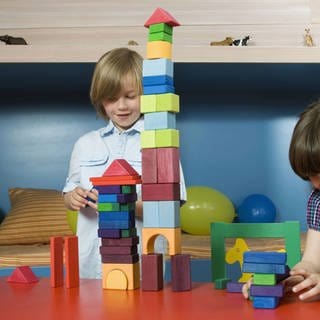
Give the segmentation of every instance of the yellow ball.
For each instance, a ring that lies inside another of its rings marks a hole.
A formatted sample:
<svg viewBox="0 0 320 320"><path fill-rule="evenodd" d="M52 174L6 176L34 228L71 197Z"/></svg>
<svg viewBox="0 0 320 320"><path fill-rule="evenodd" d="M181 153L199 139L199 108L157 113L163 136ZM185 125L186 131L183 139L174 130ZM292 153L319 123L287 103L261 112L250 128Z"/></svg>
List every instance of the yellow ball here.
<svg viewBox="0 0 320 320"><path fill-rule="evenodd" d="M187 233L197 235L210 235L210 226L211 222L224 222L231 223L235 216L235 209L231 201L222 193L212 188L201 186L192 186L187 188L187 201L181 208L180 213L182 230Z"/></svg>

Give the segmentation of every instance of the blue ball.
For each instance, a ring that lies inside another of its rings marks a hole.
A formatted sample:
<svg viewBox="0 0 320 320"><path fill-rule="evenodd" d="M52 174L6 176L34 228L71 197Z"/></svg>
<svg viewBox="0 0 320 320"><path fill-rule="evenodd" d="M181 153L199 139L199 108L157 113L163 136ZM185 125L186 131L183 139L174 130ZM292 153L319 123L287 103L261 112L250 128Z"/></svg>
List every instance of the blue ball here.
<svg viewBox="0 0 320 320"><path fill-rule="evenodd" d="M237 216L237 220L241 223L261 223L274 222L276 215L276 210L275 206L271 200L267 197L261 194L253 194L246 197L241 204L238 209Z"/></svg>

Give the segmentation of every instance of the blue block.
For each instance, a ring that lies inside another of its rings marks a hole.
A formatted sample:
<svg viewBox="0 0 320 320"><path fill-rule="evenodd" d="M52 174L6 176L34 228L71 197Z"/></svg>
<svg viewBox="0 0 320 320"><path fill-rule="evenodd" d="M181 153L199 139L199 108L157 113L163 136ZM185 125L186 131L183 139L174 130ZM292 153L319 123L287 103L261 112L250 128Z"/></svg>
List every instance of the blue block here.
<svg viewBox="0 0 320 320"><path fill-rule="evenodd" d="M119 193L121 194L99 194L98 199L99 203L117 203L124 204L130 202L135 202L137 199L137 194L135 193L129 193L123 194Z"/></svg>
<svg viewBox="0 0 320 320"><path fill-rule="evenodd" d="M144 129L147 130L168 129L176 129L176 114L172 112L151 112L149 113L145 113L144 116Z"/></svg>
<svg viewBox="0 0 320 320"><path fill-rule="evenodd" d="M100 211L98 217L99 221L103 221L122 220L134 220L135 218L135 211Z"/></svg>
<svg viewBox="0 0 320 320"><path fill-rule="evenodd" d="M253 307L257 309L272 309L276 308L279 304L279 298L277 297L252 297L253 303Z"/></svg>
<svg viewBox="0 0 320 320"><path fill-rule="evenodd" d="M266 273L281 274L285 274L287 269L285 265L277 264L269 264L265 263L261 264L255 263L250 263L244 262L242 268L242 272L249 273Z"/></svg>
<svg viewBox="0 0 320 320"><path fill-rule="evenodd" d="M169 76L165 75L158 75L154 76L151 76L143 77L143 86L162 85L168 85L173 86L173 78Z"/></svg>
<svg viewBox="0 0 320 320"><path fill-rule="evenodd" d="M101 220L99 222L99 229L129 229L135 227L135 223L134 221L124 220L111 220L107 221Z"/></svg>
<svg viewBox="0 0 320 320"><path fill-rule="evenodd" d="M157 85L153 86L144 86L143 89L143 94L146 95L156 94L169 93L173 93L175 92L175 88L173 86L165 85Z"/></svg>
<svg viewBox="0 0 320 320"><path fill-rule="evenodd" d="M118 202L117 199L117 194L99 194L98 199L99 203L114 203Z"/></svg>
<svg viewBox="0 0 320 320"><path fill-rule="evenodd" d="M166 75L172 78L173 78L173 62L171 59L161 58L159 59L147 59L143 60L143 77L149 76L153 76Z"/></svg>
<svg viewBox="0 0 320 320"><path fill-rule="evenodd" d="M249 251L245 251L243 257L243 262L256 263L269 263L282 264L286 264L287 256L288 255L284 252L265 252Z"/></svg>

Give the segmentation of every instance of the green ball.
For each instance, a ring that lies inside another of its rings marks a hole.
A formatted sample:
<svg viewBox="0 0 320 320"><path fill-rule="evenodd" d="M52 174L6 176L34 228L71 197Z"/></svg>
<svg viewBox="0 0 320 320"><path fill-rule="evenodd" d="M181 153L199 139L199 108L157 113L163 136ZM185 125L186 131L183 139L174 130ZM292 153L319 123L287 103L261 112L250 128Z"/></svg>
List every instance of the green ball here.
<svg viewBox="0 0 320 320"><path fill-rule="evenodd" d="M180 213L182 230L187 233L197 235L210 235L210 226L211 222L224 222L231 223L235 216L235 209L231 201L222 193L212 188L201 186L192 186L187 188L187 201L181 208Z"/></svg>

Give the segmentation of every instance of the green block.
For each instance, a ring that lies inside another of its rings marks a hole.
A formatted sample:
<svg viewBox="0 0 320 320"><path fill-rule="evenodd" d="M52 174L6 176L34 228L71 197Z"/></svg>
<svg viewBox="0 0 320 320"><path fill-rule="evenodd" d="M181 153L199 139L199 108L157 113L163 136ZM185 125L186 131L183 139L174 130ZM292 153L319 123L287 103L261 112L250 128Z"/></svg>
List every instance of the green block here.
<svg viewBox="0 0 320 320"><path fill-rule="evenodd" d="M138 235L137 234L136 228L131 228L129 229L122 229L121 232L121 238L126 238L134 236Z"/></svg>
<svg viewBox="0 0 320 320"><path fill-rule="evenodd" d="M275 285L276 283L276 275L274 274L261 274L255 273L253 276L253 284L258 285Z"/></svg>
<svg viewBox="0 0 320 320"><path fill-rule="evenodd" d="M157 100L157 95L141 95L140 98L140 109L141 113L145 113L156 112Z"/></svg>
<svg viewBox="0 0 320 320"><path fill-rule="evenodd" d="M164 32L170 35L172 35L173 31L173 27L165 23L157 23L159 24L154 24L149 26L149 34L152 33Z"/></svg>
<svg viewBox="0 0 320 320"><path fill-rule="evenodd" d="M158 33L153 33L149 34L148 41L164 41L172 43L172 35L168 34L164 32L156 32Z"/></svg>
<svg viewBox="0 0 320 320"><path fill-rule="evenodd" d="M130 202L131 203L121 204L120 205L120 210L118 211L130 211L135 210L135 201L134 203Z"/></svg>
<svg viewBox="0 0 320 320"><path fill-rule="evenodd" d="M158 129L160 130L156 130L156 141L155 146L156 148L167 147L179 147L179 131L175 129Z"/></svg>
<svg viewBox="0 0 320 320"><path fill-rule="evenodd" d="M160 112L163 111L173 112L178 113L180 108L179 107L179 95L178 95L171 93L167 93L163 94L159 94L155 96L157 96L156 111Z"/></svg>
<svg viewBox="0 0 320 320"><path fill-rule="evenodd" d="M214 281L215 289L226 289L227 283L232 280L228 278L220 278L222 279L217 279Z"/></svg>
<svg viewBox="0 0 320 320"><path fill-rule="evenodd" d="M291 269L301 258L300 235L300 225L298 221L288 221L290 222L274 223L225 223L221 222L211 223L211 248L212 270L212 279L213 281L217 279L226 278L225 253L225 238L285 238L285 248L287 255L287 264Z"/></svg>
<svg viewBox="0 0 320 320"><path fill-rule="evenodd" d="M107 203L98 203L98 209L99 213L101 211L120 211L120 204L118 203L109 203L105 202Z"/></svg>
<svg viewBox="0 0 320 320"><path fill-rule="evenodd" d="M136 186L134 185L124 185L122 186L121 187L121 193L126 194L136 193Z"/></svg>

